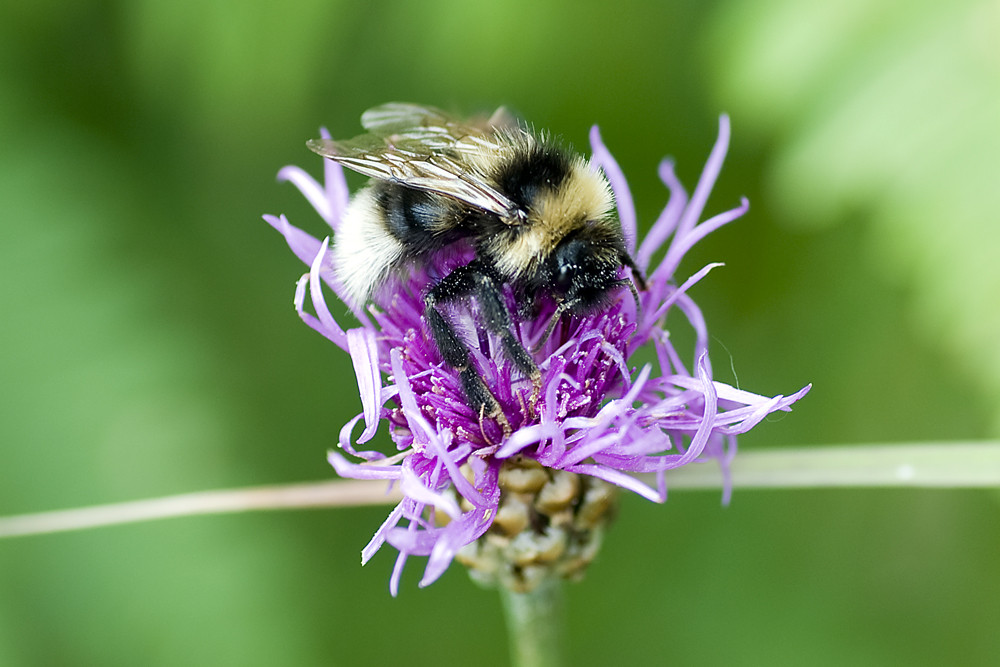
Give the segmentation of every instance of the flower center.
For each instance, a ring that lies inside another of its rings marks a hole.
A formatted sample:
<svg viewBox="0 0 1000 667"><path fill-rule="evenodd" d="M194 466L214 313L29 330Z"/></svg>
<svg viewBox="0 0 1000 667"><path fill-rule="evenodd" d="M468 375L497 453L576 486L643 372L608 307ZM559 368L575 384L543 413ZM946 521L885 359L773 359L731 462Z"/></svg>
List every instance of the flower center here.
<svg viewBox="0 0 1000 667"><path fill-rule="evenodd" d="M455 557L468 567L472 577L481 583L492 586L501 585L515 592L531 592L544 580L553 576L574 580L580 579L600 548L605 528L614 517L617 506L617 487L593 477L545 468L531 458L516 457L504 463L499 474L501 497L496 516L490 530L478 540L461 549Z"/></svg>

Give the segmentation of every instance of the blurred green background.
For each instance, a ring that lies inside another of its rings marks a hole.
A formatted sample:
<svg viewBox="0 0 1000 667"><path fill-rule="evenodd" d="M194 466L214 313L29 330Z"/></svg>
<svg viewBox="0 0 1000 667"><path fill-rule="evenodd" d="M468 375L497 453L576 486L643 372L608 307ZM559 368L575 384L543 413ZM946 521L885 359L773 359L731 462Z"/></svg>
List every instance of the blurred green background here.
<svg viewBox="0 0 1000 667"><path fill-rule="evenodd" d="M727 0L715 2L289 2L9 2L0 9L0 200L7 232L0 247L1 514L14 514L216 488L330 478L325 455L342 423L359 410L349 358L299 322L291 306L294 282L304 269L259 215L278 212L319 235L325 227L292 186L274 182L278 168L294 162L319 175L322 162L303 146L325 124L336 136L354 135L363 109L391 100L422 102L469 114L505 104L582 148L595 121L631 181L642 224L649 225L666 199L655 169L662 155L675 156L682 181L693 188L725 110L734 128L729 158L707 210L712 215L750 197L750 214L704 241L680 268L687 275L711 260L727 262L692 292L710 321L716 377L768 395L816 385L792 414L770 420L740 440L744 450L786 446L983 438L1000 436L1000 130L1000 10L995 2ZM587 580L567 590L573 664L987 664L1000 655L1000 534L996 491L740 491L724 510L716 493L675 493L664 507L631 496ZM390 548L361 569L358 556L387 508L192 518L0 542L0 665L205 665L506 664L506 642L497 594L477 588L457 565L429 590L416 588L423 562L411 561L398 600L389 597Z"/></svg>

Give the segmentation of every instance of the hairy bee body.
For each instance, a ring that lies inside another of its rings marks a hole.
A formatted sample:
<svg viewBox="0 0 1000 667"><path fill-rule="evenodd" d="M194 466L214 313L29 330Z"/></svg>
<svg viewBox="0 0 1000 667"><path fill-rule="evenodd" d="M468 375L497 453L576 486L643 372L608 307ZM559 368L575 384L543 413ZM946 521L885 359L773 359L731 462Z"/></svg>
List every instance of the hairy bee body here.
<svg viewBox="0 0 1000 667"><path fill-rule="evenodd" d="M308 143L313 151L373 178L351 201L334 242L335 269L346 296L356 307L365 304L388 278L460 241L470 245L476 258L430 286L425 298L429 326L446 362L462 372L468 398L496 415L499 409L487 388L469 367L468 351L437 307L445 302L474 296L486 318L483 326L502 337L506 354L537 384L538 370L530 355L511 333L512 319L499 294L503 285L511 285L521 313L543 298L551 298L558 304L556 314L589 312L607 302L612 290L633 283L618 276L622 266L629 266L641 287L642 279L625 249L621 226L615 217L613 196L605 176L585 158L564 149L548 137L516 125L498 113L486 124L457 122L436 109L408 104L387 104L364 113L361 124L370 132L348 141L318 140Z"/></svg>
<svg viewBox="0 0 1000 667"><path fill-rule="evenodd" d="M622 264L620 257L624 250L620 230L613 216L613 199L604 177L580 157L567 152L552 143L521 130L502 130L495 145L483 148L483 155L466 156L465 166L487 184L506 195L527 216L524 224L511 224L501 216L445 194L416 189L403 182L375 179L352 200L334 247L338 276L355 306L365 303L390 275L464 238L470 241L478 258L497 272L501 280L529 293L543 293L554 272L545 269L557 246L572 235L581 237L593 250L607 255L607 264L615 270Z"/></svg>

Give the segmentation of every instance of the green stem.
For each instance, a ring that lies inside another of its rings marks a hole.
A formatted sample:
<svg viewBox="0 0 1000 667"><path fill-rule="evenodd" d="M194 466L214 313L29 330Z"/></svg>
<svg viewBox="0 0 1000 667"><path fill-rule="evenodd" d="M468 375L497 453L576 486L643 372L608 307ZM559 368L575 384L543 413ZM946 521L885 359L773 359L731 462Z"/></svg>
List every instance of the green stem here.
<svg viewBox="0 0 1000 667"><path fill-rule="evenodd" d="M887 487L956 488L1000 488L1000 441L983 441L835 446L820 446L740 452L730 467L734 489L768 488L773 489ZM385 481L333 480L331 481L200 492L152 499L15 516L0 517L0 538L74 530L184 516L266 510L389 504L397 503L401 497L398 487L386 493ZM669 489L719 489L722 483L717 465L697 464L667 473ZM655 477L639 475L650 484L655 485Z"/></svg>
<svg viewBox="0 0 1000 667"><path fill-rule="evenodd" d="M501 586L501 594L507 624L512 665L516 667L557 667L564 663L562 581L554 578L546 578L534 591L527 593L515 593Z"/></svg>
<svg viewBox="0 0 1000 667"><path fill-rule="evenodd" d="M762 450L740 452L731 464L732 486L737 489L767 488L775 489L885 487L959 488L995 488L1000 486L1000 442L951 442L907 444L867 444ZM717 465L690 465L667 474L668 487L676 489L718 489L721 484Z"/></svg>

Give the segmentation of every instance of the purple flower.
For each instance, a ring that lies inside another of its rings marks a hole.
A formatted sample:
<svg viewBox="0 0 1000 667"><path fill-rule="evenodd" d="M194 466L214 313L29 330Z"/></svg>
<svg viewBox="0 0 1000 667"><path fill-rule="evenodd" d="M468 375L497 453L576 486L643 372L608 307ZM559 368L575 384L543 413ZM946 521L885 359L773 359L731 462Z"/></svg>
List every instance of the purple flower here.
<svg viewBox="0 0 1000 667"><path fill-rule="evenodd" d="M295 306L305 322L352 356L363 411L340 429L339 450L328 453L330 462L342 477L392 480L405 494L361 554L365 563L387 540L399 553L389 586L395 596L403 565L410 555L429 556L421 586L435 582L461 550L466 562L482 561L485 553L470 546L490 531L509 559L518 550L515 527L543 515L531 557L510 566L522 581L549 538L556 541L559 574L568 575L581 568L582 534L603 524L610 498L608 484L628 489L658 503L667 499L665 472L694 462L719 460L724 474L736 449L735 435L746 432L775 410L786 410L809 390L809 385L790 396L765 397L713 381L703 315L687 292L719 264L710 264L678 284L673 277L683 255L704 236L745 213L749 202L699 223L701 213L725 158L729 137L729 118L722 116L718 138L693 195L689 196L676 178L671 161L662 161L658 173L670 192L669 202L636 249L636 216L627 182L594 126L590 135L594 162L603 169L612 185L629 252L648 277L638 310L629 290L620 290L610 308L590 316L562 319L534 355L542 375L540 396L531 410L531 381L521 376L469 312L455 312L455 321L478 342L471 354L513 430L510 434L469 406L456 371L443 363L424 321L422 292L451 266L469 259L460 252L402 278L365 312L353 312L361 326L346 330L333 317L322 292L323 284L340 296L326 239L321 241L291 225L284 216L263 216L282 233L294 253L311 268L296 285ZM349 197L340 165L326 159L323 185L297 167L284 167L277 178L295 183L336 235ZM663 326L670 310L676 310L697 334L693 358L687 366ZM518 325L522 341L529 350L544 338L552 309ZM355 447L370 441L384 421L399 453L392 456ZM637 370L630 365L631 355L646 345L655 352L656 363ZM500 502L507 495L531 510L515 511ZM655 487L640 481L634 473L652 473ZM580 517L591 511L595 517L588 527ZM363 419L365 429L354 439L355 425ZM560 501L560 488L575 489ZM304 310L307 294L315 314Z"/></svg>

